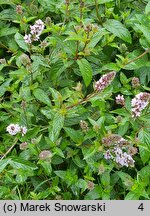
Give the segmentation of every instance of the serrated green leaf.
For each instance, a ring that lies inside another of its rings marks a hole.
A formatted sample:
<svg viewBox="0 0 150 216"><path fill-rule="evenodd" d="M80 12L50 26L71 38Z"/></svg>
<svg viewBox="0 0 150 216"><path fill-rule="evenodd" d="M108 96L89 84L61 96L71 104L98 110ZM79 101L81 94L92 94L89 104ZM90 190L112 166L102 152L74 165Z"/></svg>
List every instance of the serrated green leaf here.
<svg viewBox="0 0 150 216"><path fill-rule="evenodd" d="M100 177L101 182L104 187L108 187L110 184L110 171L106 171L103 173L102 174Z"/></svg>
<svg viewBox="0 0 150 216"><path fill-rule="evenodd" d="M15 27L8 28L10 27L6 27L1 29L0 30L0 37L7 36L13 34L14 34L19 30Z"/></svg>
<svg viewBox="0 0 150 216"><path fill-rule="evenodd" d="M65 127L64 129L67 134L71 139L72 140L76 143L78 144L82 143L82 142L84 138L83 133L82 135L81 131L73 130L75 129Z"/></svg>
<svg viewBox="0 0 150 216"><path fill-rule="evenodd" d="M49 89L51 93L54 100L56 106L59 107L60 107L62 100L62 96L58 91L53 88L49 87Z"/></svg>
<svg viewBox="0 0 150 216"><path fill-rule="evenodd" d="M148 2L145 8L145 12L147 15L150 11L150 2Z"/></svg>
<svg viewBox="0 0 150 216"><path fill-rule="evenodd" d="M112 1L114 0L98 0L98 2L97 0L98 4L102 4L107 3Z"/></svg>
<svg viewBox="0 0 150 216"><path fill-rule="evenodd" d="M47 176L51 176L52 170L52 169L51 165L49 161L41 161L39 162L42 167L43 167L44 171L44 172Z"/></svg>
<svg viewBox="0 0 150 216"><path fill-rule="evenodd" d="M6 166L10 163L11 159L10 158L8 159L4 159L0 161L0 173L4 170Z"/></svg>
<svg viewBox="0 0 150 216"><path fill-rule="evenodd" d="M140 155L141 159L143 162L144 163L148 162L150 158L150 150L149 152L150 148L150 134L148 130L142 128L138 134L138 137L141 143L140 145L139 143L139 147Z"/></svg>
<svg viewBox="0 0 150 216"><path fill-rule="evenodd" d="M55 174L59 177L64 180L66 176L67 171L66 173L66 171L58 170L59 171L54 171Z"/></svg>
<svg viewBox="0 0 150 216"><path fill-rule="evenodd" d="M126 195L125 200L139 200L139 196L141 196L137 194L131 191Z"/></svg>
<svg viewBox="0 0 150 216"><path fill-rule="evenodd" d="M109 112L111 113L115 113L119 115L125 116L126 117L130 115L124 108L119 108L121 109L117 109Z"/></svg>
<svg viewBox="0 0 150 216"><path fill-rule="evenodd" d="M65 158L63 151L59 148L57 147L56 146L53 150L54 153L59 156L63 158Z"/></svg>
<svg viewBox="0 0 150 216"><path fill-rule="evenodd" d="M149 183L150 174L149 170L150 172L150 165L148 165L144 167L138 172L139 177L139 181L141 181L141 183L145 182L146 184Z"/></svg>
<svg viewBox="0 0 150 216"><path fill-rule="evenodd" d="M130 175L124 172L120 171L116 172L116 173L121 179L123 183L127 188L128 189L129 189L133 186L134 182L134 181Z"/></svg>
<svg viewBox="0 0 150 216"><path fill-rule="evenodd" d="M38 70L39 65L41 65L45 67L49 67L48 68L50 67L47 62L45 58L41 55L37 54L39 55L35 54L37 55L31 55L31 59L33 60L32 66L32 70L34 71Z"/></svg>
<svg viewBox="0 0 150 216"><path fill-rule="evenodd" d="M110 63L106 64L102 66L102 70L110 70L119 71L120 69L120 67L116 64L118 63Z"/></svg>
<svg viewBox="0 0 150 216"><path fill-rule="evenodd" d="M127 84L129 82L125 74L121 72L120 75L120 80L123 85Z"/></svg>
<svg viewBox="0 0 150 216"><path fill-rule="evenodd" d="M26 51L30 50L28 48L27 42L26 44L23 37L20 33L17 32L15 35L15 39L16 43L20 46L19 47Z"/></svg>
<svg viewBox="0 0 150 216"><path fill-rule="evenodd" d="M125 29L125 27L121 22L117 20L110 19L108 20L104 23L104 27L109 31L114 34L114 35L127 42L130 43L132 42L132 39L130 33L126 27Z"/></svg>
<svg viewBox="0 0 150 216"><path fill-rule="evenodd" d="M83 41L84 43L84 38L83 38L80 36L73 34L75 35L69 36L69 37L64 40L66 41Z"/></svg>
<svg viewBox="0 0 150 216"><path fill-rule="evenodd" d="M41 108L40 111L47 119L52 119L52 115L53 117L52 112L48 107L43 107L45 108Z"/></svg>
<svg viewBox="0 0 150 216"><path fill-rule="evenodd" d="M0 5L3 4L13 4L18 3L19 5L20 1L18 0L0 0Z"/></svg>
<svg viewBox="0 0 150 216"><path fill-rule="evenodd" d="M72 159L75 164L80 168L84 168L86 164L85 161L84 161L81 159L80 159L79 155L75 155L74 159L73 157Z"/></svg>
<svg viewBox="0 0 150 216"><path fill-rule="evenodd" d="M8 86L9 88L10 83L12 80L12 78L8 79L7 80L7 81L0 85L0 97L4 95L4 94L7 90Z"/></svg>
<svg viewBox="0 0 150 216"><path fill-rule="evenodd" d="M37 100L38 100L49 106L51 106L51 102L48 96L45 92L45 91L39 88L37 90L36 88L33 92L33 94Z"/></svg>
<svg viewBox="0 0 150 216"><path fill-rule="evenodd" d="M150 32L148 27L143 25L137 24L135 24L137 28L141 31L146 38L149 43L150 43Z"/></svg>
<svg viewBox="0 0 150 216"><path fill-rule="evenodd" d="M87 200L93 200L100 199L102 195L102 189L100 185L96 185L93 190L90 191L86 194L84 199Z"/></svg>
<svg viewBox="0 0 150 216"><path fill-rule="evenodd" d="M77 186L75 187L82 189L81 192L83 193L87 188L87 181L85 181L85 180L80 178L80 180L79 178L75 185Z"/></svg>
<svg viewBox="0 0 150 216"><path fill-rule="evenodd" d="M86 87L91 83L92 79L92 68L89 62L85 59L80 59L82 60L77 60L77 62L79 66L80 71L86 86Z"/></svg>
<svg viewBox="0 0 150 216"><path fill-rule="evenodd" d="M145 85L149 84L147 83L150 82L150 67L142 67L140 68L136 70L135 69L135 74L137 77L138 75L140 79L140 83L143 85L144 85L147 87L145 88L149 88ZM147 59L143 60L145 59L142 60L144 61Z"/></svg>
<svg viewBox="0 0 150 216"><path fill-rule="evenodd" d="M86 160L91 157L95 154L97 150L96 150L95 146L93 147L89 148L91 149L84 148L82 149L84 158L82 159Z"/></svg>
<svg viewBox="0 0 150 216"><path fill-rule="evenodd" d="M130 125L129 121L124 122L122 125L121 123L118 129L118 133L120 136L124 136L128 130L129 129L129 125Z"/></svg>
<svg viewBox="0 0 150 216"><path fill-rule="evenodd" d="M52 124L49 128L49 136L52 142L53 140L53 142L56 141L58 139L60 132L63 127L64 123L64 115L62 115L62 114L58 112L58 113L55 114Z"/></svg>
<svg viewBox="0 0 150 216"><path fill-rule="evenodd" d="M27 170L25 169L29 170L28 169L34 170L37 169L37 166L29 161L25 160L21 159L23 158L20 158L13 156L9 158L11 158L11 159L9 163L14 169L20 169Z"/></svg>
<svg viewBox="0 0 150 216"><path fill-rule="evenodd" d="M96 45L105 34L108 34L108 32L103 28L101 29L93 35L92 39L90 41L87 46L89 48L94 48Z"/></svg>
<svg viewBox="0 0 150 216"><path fill-rule="evenodd" d="M14 21L17 17L17 14L15 8L14 9L10 8L9 9L5 9L0 12L0 19L3 20L10 20Z"/></svg>

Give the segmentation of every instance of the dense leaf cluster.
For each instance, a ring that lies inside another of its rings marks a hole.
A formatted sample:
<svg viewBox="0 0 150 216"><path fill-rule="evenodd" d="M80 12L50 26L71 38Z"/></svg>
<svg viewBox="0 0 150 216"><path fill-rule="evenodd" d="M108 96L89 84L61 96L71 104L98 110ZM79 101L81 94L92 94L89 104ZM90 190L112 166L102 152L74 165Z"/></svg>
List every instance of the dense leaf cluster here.
<svg viewBox="0 0 150 216"><path fill-rule="evenodd" d="M146 0L56 0L0 0L0 156L0 199L119 199L150 199L150 108L149 104L150 82L150 2ZM44 23L44 29L38 36L38 41L33 40L29 44L24 40L24 36L30 33L31 28L38 19ZM137 116L133 116L133 98L142 92L146 94L145 103ZM119 162L114 158L108 157L107 153L115 149L118 144L123 156L119 155ZM6 130L10 124L19 125L26 130L23 136L19 133L7 133L11 130L16 130L10 127ZM111 81L106 79L112 71L115 75ZM102 90L96 89L96 83L103 86ZM122 161L126 159L126 164Z"/></svg>

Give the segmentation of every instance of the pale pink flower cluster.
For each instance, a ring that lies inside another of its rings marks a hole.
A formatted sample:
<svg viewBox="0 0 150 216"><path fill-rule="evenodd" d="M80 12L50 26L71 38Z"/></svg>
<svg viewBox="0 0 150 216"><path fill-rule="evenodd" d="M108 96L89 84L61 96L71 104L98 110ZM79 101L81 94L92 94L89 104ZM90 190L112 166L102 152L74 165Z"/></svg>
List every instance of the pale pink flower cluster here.
<svg viewBox="0 0 150 216"><path fill-rule="evenodd" d="M130 154L127 154L125 151L124 153L122 149L118 147L115 147L111 150L107 150L104 155L104 158L107 160L113 159L116 163L122 166L127 166L125 167L132 166L130 167L134 166L134 162L135 162Z"/></svg>
<svg viewBox="0 0 150 216"><path fill-rule="evenodd" d="M31 44L33 40L34 41L38 41L39 39L39 37L44 29L44 22L43 24L42 20L38 19L40 20L37 20L33 26L30 26L30 34L26 34L24 37L25 42L29 44Z"/></svg>
<svg viewBox="0 0 150 216"><path fill-rule="evenodd" d="M140 116L143 109L149 104L150 98L150 94L145 92L144 93L142 92L138 94L132 99L131 103L132 109L132 117L135 118Z"/></svg>
<svg viewBox="0 0 150 216"><path fill-rule="evenodd" d="M95 88L97 91L101 91L105 89L109 84L110 86L110 84L114 78L116 74L116 72L114 71L111 72L106 74L101 77L95 84Z"/></svg>
<svg viewBox="0 0 150 216"><path fill-rule="evenodd" d="M17 124L9 124L11 125L7 126L6 130L9 134L14 136L15 135L19 133L21 133L23 137L27 132L27 128L24 126L20 126Z"/></svg>
<svg viewBox="0 0 150 216"><path fill-rule="evenodd" d="M17 124L9 124L11 125L7 126L6 131L11 135L15 135L20 132L20 126Z"/></svg>
<svg viewBox="0 0 150 216"><path fill-rule="evenodd" d="M131 147L129 141L126 140L122 137L116 134L110 134L112 135L108 135L102 139L102 143L105 147L110 148L106 150L104 154L104 158L107 160L112 160L116 162L118 164L122 166L126 166L126 167L130 166L134 166L134 162L135 162L132 157L129 153L130 152L132 153L133 151L134 146L133 148L132 146L132 152L131 151ZM137 153L134 148L134 154L131 155L133 155ZM130 148L130 151L129 150Z"/></svg>
<svg viewBox="0 0 150 216"><path fill-rule="evenodd" d="M126 166L126 167L130 166L134 166L134 162L135 162L132 157L131 155L127 154L127 153L122 151L122 149L117 147L118 148L114 148L114 150L113 150L115 154L115 159L114 157L115 162L121 165L122 166Z"/></svg>
<svg viewBox="0 0 150 216"><path fill-rule="evenodd" d="M125 104L125 100L123 95L117 95L116 98L116 103L121 105L124 106Z"/></svg>

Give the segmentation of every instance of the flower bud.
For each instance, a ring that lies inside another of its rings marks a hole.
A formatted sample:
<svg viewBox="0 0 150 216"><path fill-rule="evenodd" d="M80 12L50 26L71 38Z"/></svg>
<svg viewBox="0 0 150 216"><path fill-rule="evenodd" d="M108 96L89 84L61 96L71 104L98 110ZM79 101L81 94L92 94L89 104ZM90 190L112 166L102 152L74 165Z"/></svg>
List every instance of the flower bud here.
<svg viewBox="0 0 150 216"><path fill-rule="evenodd" d="M20 150L25 150L27 148L28 144L27 142L24 142L20 144Z"/></svg>
<svg viewBox="0 0 150 216"><path fill-rule="evenodd" d="M3 59L0 59L0 63L2 64L6 64L7 63L5 58L1 58Z"/></svg>
<svg viewBox="0 0 150 216"><path fill-rule="evenodd" d="M90 32L92 29L92 24L87 24L84 28L84 29L86 32Z"/></svg>
<svg viewBox="0 0 150 216"><path fill-rule="evenodd" d="M99 173L98 171L98 174L103 174L105 172L105 168L103 164L101 164L98 169Z"/></svg>
<svg viewBox="0 0 150 216"><path fill-rule="evenodd" d="M110 84L114 78L116 74L116 72L114 71L111 72L106 74L101 77L95 84L95 88L97 91L101 91L105 89L106 87L110 85Z"/></svg>
<svg viewBox="0 0 150 216"><path fill-rule="evenodd" d="M31 64L31 61L29 57L27 57L29 56L23 53L20 57L20 60L23 65L26 66Z"/></svg>
<svg viewBox="0 0 150 216"><path fill-rule="evenodd" d="M50 17L46 17L45 24L50 27L52 22L52 21Z"/></svg>
<svg viewBox="0 0 150 216"><path fill-rule="evenodd" d="M83 85L79 82L78 82L76 87L71 87L74 89L78 92L81 92L82 91L82 87Z"/></svg>
<svg viewBox="0 0 150 216"><path fill-rule="evenodd" d="M95 185L92 181L88 181L87 186L87 187L90 191L94 189L94 185Z"/></svg>
<svg viewBox="0 0 150 216"><path fill-rule="evenodd" d="M41 151L41 153L39 155L39 159L44 160L51 160L52 155L51 151L47 150L45 150Z"/></svg>
<svg viewBox="0 0 150 216"><path fill-rule="evenodd" d="M88 131L88 123L86 121L82 120L80 122L80 126L83 131L86 132Z"/></svg>
<svg viewBox="0 0 150 216"><path fill-rule="evenodd" d="M133 155L137 154L138 151L136 147L131 147L133 146L129 147L128 152L128 154L132 156Z"/></svg>
<svg viewBox="0 0 150 216"><path fill-rule="evenodd" d="M116 103L121 105L124 106L125 104L125 100L123 95L117 95L116 99Z"/></svg>
<svg viewBox="0 0 150 216"><path fill-rule="evenodd" d="M16 13L18 14L22 14L23 13L22 8L22 6L21 5L17 5L16 8Z"/></svg>
<svg viewBox="0 0 150 216"><path fill-rule="evenodd" d="M133 88L137 88L141 85L140 84L139 78L135 77L133 77L132 80L132 86Z"/></svg>

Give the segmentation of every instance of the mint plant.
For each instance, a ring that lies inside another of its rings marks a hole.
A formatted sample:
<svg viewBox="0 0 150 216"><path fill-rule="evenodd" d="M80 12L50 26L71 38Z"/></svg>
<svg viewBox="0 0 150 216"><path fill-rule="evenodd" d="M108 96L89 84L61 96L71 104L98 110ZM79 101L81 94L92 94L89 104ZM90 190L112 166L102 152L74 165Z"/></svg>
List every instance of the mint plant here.
<svg viewBox="0 0 150 216"><path fill-rule="evenodd" d="M0 0L0 116L0 199L37 199L61 199L92 200L99 199L122 200L145 200L150 198L150 106L150 66L149 62L150 42L150 3L145 0L130 1L106 0L50 0L36 0L30 1L10 0L6 1Z"/></svg>

